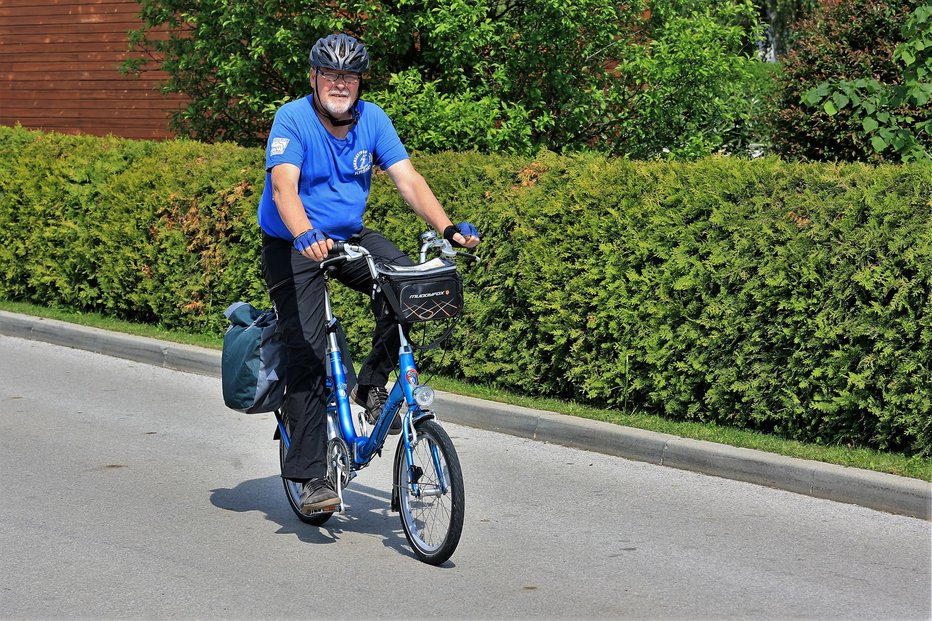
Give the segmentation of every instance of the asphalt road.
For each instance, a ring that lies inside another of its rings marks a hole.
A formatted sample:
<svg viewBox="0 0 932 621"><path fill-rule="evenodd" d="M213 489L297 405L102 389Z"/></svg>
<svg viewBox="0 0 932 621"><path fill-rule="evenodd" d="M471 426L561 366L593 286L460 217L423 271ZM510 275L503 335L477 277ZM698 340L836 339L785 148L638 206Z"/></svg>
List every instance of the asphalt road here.
<svg viewBox="0 0 932 621"><path fill-rule="evenodd" d="M466 525L458 551L439 569L418 562L407 547L397 515L388 511L392 446L347 489L348 512L317 528L302 524L292 515L281 490L271 416L243 416L222 406L219 380L32 341L0 336L0 618L386 618L929 619L932 614L932 527L929 522L753 485L450 424L446 425L459 451L467 487Z"/></svg>

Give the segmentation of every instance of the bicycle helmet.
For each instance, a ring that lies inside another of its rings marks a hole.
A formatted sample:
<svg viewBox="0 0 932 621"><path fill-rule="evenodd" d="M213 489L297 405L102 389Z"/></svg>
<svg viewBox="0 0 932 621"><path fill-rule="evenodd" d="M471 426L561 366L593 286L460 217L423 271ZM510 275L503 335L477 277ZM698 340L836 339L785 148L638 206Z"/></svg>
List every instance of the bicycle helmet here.
<svg viewBox="0 0 932 621"><path fill-rule="evenodd" d="M342 34L334 34L318 39L311 50L309 60L311 67L358 73L362 73L369 68L369 56L365 46L352 36Z"/></svg>

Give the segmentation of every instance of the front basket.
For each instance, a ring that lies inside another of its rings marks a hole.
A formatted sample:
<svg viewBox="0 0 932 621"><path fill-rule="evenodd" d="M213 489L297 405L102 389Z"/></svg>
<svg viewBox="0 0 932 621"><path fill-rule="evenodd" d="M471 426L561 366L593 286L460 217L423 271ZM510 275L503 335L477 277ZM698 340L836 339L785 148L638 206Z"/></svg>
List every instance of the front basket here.
<svg viewBox="0 0 932 621"><path fill-rule="evenodd" d="M463 306L463 296L462 281L455 264L448 260L438 258L423 264L412 266L379 265L379 288L399 321L406 324L451 319L459 315Z"/></svg>

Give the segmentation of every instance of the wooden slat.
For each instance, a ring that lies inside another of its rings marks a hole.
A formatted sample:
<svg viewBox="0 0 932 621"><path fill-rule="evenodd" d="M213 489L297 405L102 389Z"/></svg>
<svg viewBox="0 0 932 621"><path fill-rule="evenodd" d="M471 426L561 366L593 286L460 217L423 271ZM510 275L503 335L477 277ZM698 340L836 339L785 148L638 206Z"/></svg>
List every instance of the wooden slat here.
<svg viewBox="0 0 932 621"><path fill-rule="evenodd" d="M4 106L4 115L18 118L38 117L50 119L97 119L109 123L118 120L143 119L150 119L155 116L161 118L167 116L169 111L162 109L143 108L128 105L129 102L123 102L123 105L118 106L102 104L97 107L88 106L76 108L53 107L25 108L14 105L10 106Z"/></svg>
<svg viewBox="0 0 932 621"><path fill-rule="evenodd" d="M122 100L118 106L114 107L114 100L104 100L51 99L32 101L1 100L5 113L23 116L36 116L40 114L63 118L107 118L105 114L103 117L99 113L113 114L115 119L125 114L129 117L139 117L144 113L148 115L169 111L183 107L177 100L172 108L168 102L155 98L136 97Z"/></svg>
<svg viewBox="0 0 932 621"><path fill-rule="evenodd" d="M139 8L139 4L135 2L126 0L44 0L40 3L35 0L0 0L0 7L5 8L17 8L15 7L28 8L33 7L38 5L62 7L63 10L67 10L67 7L72 6L106 5L111 4L128 4Z"/></svg>
<svg viewBox="0 0 932 621"><path fill-rule="evenodd" d="M14 125L18 123L30 127L49 127L64 128L68 127L83 128L98 128L102 131L106 131L112 128L125 127L160 129L167 132L168 113L160 115L150 114L140 118L126 118L112 119L102 122L99 118L89 117L82 119L70 117L52 117L41 115L20 115L4 112L0 117L4 124Z"/></svg>
<svg viewBox="0 0 932 621"><path fill-rule="evenodd" d="M123 54L128 52L128 43L125 37L107 41L95 40L84 42L71 42L67 44L37 43L0 44L0 60L10 62L16 59L23 59L40 56L56 60L69 60L89 54Z"/></svg>
<svg viewBox="0 0 932 621"><path fill-rule="evenodd" d="M41 55L26 60L10 62L0 59L0 73L9 72L27 74L43 74L47 72L59 74L63 71L71 71L78 70L83 74L116 71L122 59L114 57L98 60L75 58L73 62L58 61Z"/></svg>
<svg viewBox="0 0 932 621"><path fill-rule="evenodd" d="M43 91L58 90L67 92L76 90L90 92L106 89L123 89L136 90L145 89L157 91L168 78L166 73L159 71L150 71L142 73L139 77L124 76L114 70L97 79L92 79L60 72L54 75L48 74L22 74L0 73L0 94L3 90L10 91Z"/></svg>
<svg viewBox="0 0 932 621"><path fill-rule="evenodd" d="M37 96L30 98L25 97L26 92L15 92L0 97L0 103L4 110L14 109L88 109L104 107L114 107L114 101L119 102L120 107L148 109L158 108L165 109L175 109L188 101L184 98L174 95L163 95L154 91L131 91L115 89L93 93L74 92L70 97L65 94L57 92L45 93L41 91L33 91Z"/></svg>
<svg viewBox="0 0 932 621"><path fill-rule="evenodd" d="M133 19L119 20L90 20L80 21L76 17L69 20L62 19L56 23L46 24L11 24L9 19L0 18L0 47L24 45L86 43L127 41L128 33L142 27L138 21ZM161 37L162 30L152 30L147 34Z"/></svg>
<svg viewBox="0 0 932 621"><path fill-rule="evenodd" d="M7 48L17 47L22 45L37 46L92 44L97 42L106 43L127 42L127 30L118 30L111 32L66 32L52 33L46 30L38 33L30 32L24 32L25 29L18 29L15 34L0 35L0 46ZM168 38L168 33L160 31L150 31L146 36L152 40L163 40Z"/></svg>
<svg viewBox="0 0 932 621"><path fill-rule="evenodd" d="M77 88L69 90L33 88L34 89L16 88L6 89L0 93L0 102L9 102L16 101L31 105L46 101L51 102L67 101L84 102L90 102L101 100L111 102L123 99L130 99L135 102L141 99L157 102L163 106L188 101L184 96L173 93L163 94L158 90L161 83L155 82L149 83L143 88L125 88L123 84L118 82L112 82L108 88L94 89L83 89Z"/></svg>
<svg viewBox="0 0 932 621"><path fill-rule="evenodd" d="M121 78L117 73L109 79L99 80L84 80L80 79L72 80L57 78L51 79L12 77L8 80L4 80L4 76L0 73L0 88L5 89L40 90L46 90L55 89L64 91L83 90L93 90L113 88L122 88L134 90L143 89L150 89L157 90L165 78L154 74L151 79L146 77L138 79Z"/></svg>
<svg viewBox="0 0 932 621"><path fill-rule="evenodd" d="M0 73L14 71L18 73L33 74L51 71L57 72L63 68L71 70L81 70L104 71L110 69L118 71L126 58L134 57L139 53L121 52L96 52L76 53L68 55L50 55L34 53L15 55L0 52ZM159 73L164 76L160 63L150 57L139 57L146 62L139 68L142 73Z"/></svg>
<svg viewBox="0 0 932 621"><path fill-rule="evenodd" d="M127 14L94 13L94 14L59 15L39 16L22 16L6 17L1 20L4 27L25 27L36 29L52 26L66 25L115 24L125 25L139 23L133 14Z"/></svg>
<svg viewBox="0 0 932 621"><path fill-rule="evenodd" d="M47 16L57 17L62 16L127 14L135 16L139 14L141 8L134 3L90 4L80 4L68 6L56 6L43 3L25 7L6 7L0 6L0 19L5 20L10 18L33 17L43 18Z"/></svg>
<svg viewBox="0 0 932 621"><path fill-rule="evenodd" d="M183 102L177 99L173 100L168 100L156 94L150 97L115 91L111 91L111 98L101 97L96 99L75 97L69 98L38 98L31 100L19 97L10 99L0 98L4 109L8 113L29 111L46 110L66 116L74 112L80 117L82 111L92 111L101 110L114 111L114 96L124 95L118 107L120 112L124 110L143 110L147 111L173 109L179 108Z"/></svg>
<svg viewBox="0 0 932 621"><path fill-rule="evenodd" d="M89 117L83 119L70 117L56 117L32 114L17 114L4 111L0 116L4 124L12 125L19 123L31 127L99 127L102 131L112 127L130 127L160 129L167 132L169 112L165 112L161 114L151 113L137 118L127 117L111 119L103 123L99 118Z"/></svg>
<svg viewBox="0 0 932 621"><path fill-rule="evenodd" d="M54 65L43 71L23 71L15 72L4 68L0 62L0 83L7 80L63 80L71 81L84 80L107 80L111 79L132 80L133 76L123 76L117 69L117 63L113 63L110 69L88 70L77 68L65 68L60 65L56 71ZM167 75L158 71L152 71L153 76L145 76L151 79L163 79Z"/></svg>
<svg viewBox="0 0 932 621"><path fill-rule="evenodd" d="M9 35L19 35L29 33L34 33L38 36L47 35L89 34L112 33L120 33L125 37L128 30L138 28L138 22L111 23L101 22L103 23L67 23L30 27L32 26L15 26L0 22L0 40L4 40Z"/></svg>

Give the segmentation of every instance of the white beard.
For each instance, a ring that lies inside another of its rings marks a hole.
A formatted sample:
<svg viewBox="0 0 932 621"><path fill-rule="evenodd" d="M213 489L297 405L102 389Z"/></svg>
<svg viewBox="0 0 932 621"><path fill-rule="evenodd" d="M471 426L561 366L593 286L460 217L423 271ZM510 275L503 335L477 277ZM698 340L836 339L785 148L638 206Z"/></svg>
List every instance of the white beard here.
<svg viewBox="0 0 932 621"><path fill-rule="evenodd" d="M335 101L330 97L327 97L323 107L333 116L340 116L345 114L349 111L353 104L352 100L348 98Z"/></svg>

